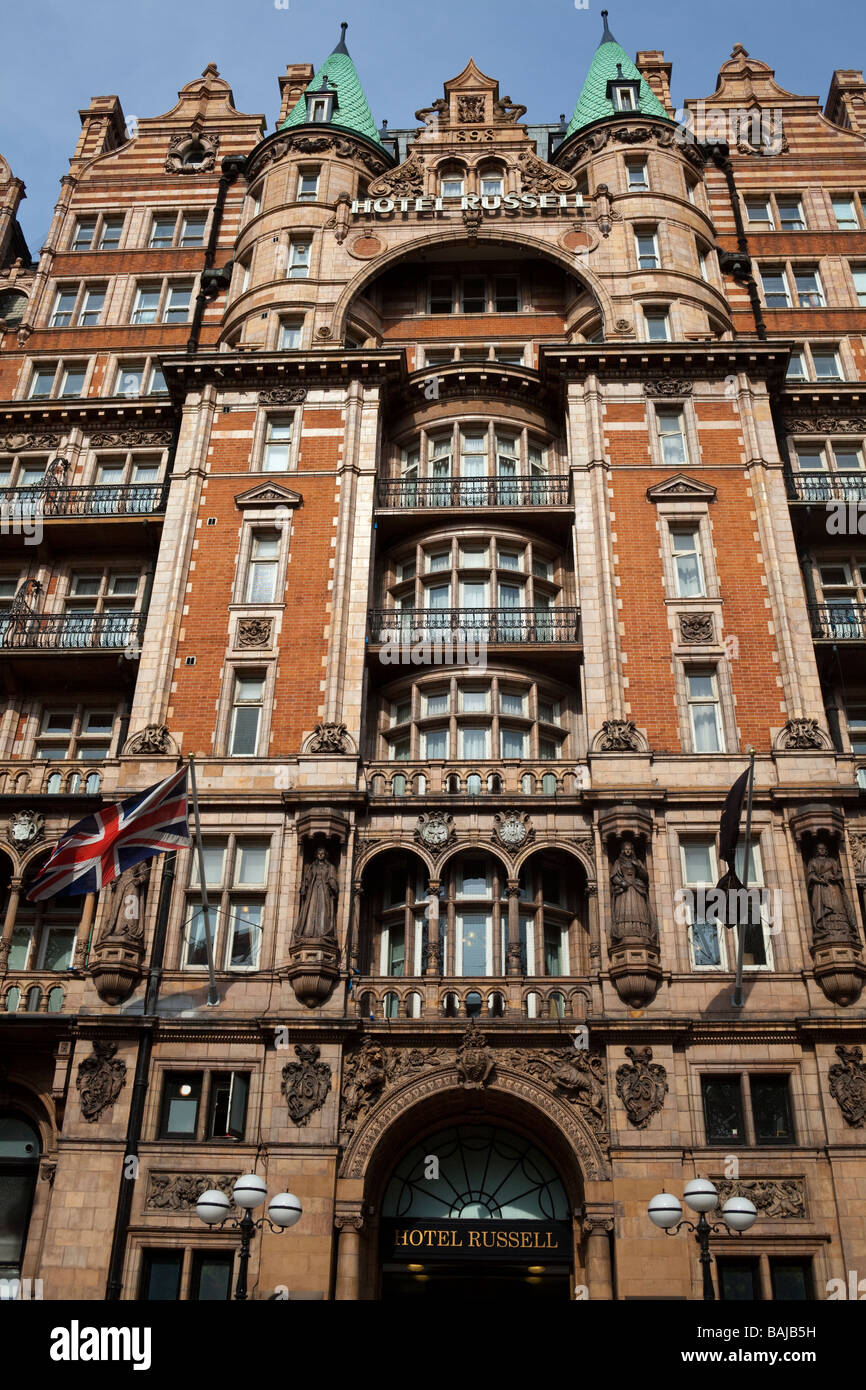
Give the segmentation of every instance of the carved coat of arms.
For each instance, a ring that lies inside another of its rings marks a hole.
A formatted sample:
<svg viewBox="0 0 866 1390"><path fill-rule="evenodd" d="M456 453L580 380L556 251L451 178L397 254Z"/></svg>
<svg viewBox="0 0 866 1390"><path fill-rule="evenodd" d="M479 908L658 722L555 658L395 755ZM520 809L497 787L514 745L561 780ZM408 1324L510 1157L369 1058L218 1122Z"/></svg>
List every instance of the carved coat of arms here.
<svg viewBox="0 0 866 1390"><path fill-rule="evenodd" d="M851 1127L860 1128L866 1125L866 1066L862 1059L862 1047L837 1045L835 1050L841 1060L829 1068L829 1088L831 1094L837 1102L847 1122Z"/></svg>
<svg viewBox="0 0 866 1390"><path fill-rule="evenodd" d="M105 1110L113 1106L126 1081L126 1062L116 1058L117 1044L98 1039L93 1041L93 1052L79 1064L76 1083L80 1096L81 1109L84 1119L90 1122L98 1120Z"/></svg>
<svg viewBox="0 0 866 1390"><path fill-rule="evenodd" d="M618 1069L616 1075L616 1092L625 1106L630 1122L637 1128L644 1129L654 1114L662 1108L665 1095L669 1090L665 1068L660 1064L652 1062L652 1049L648 1046L638 1048L626 1047L625 1051L632 1064L624 1063Z"/></svg>
<svg viewBox="0 0 866 1390"><path fill-rule="evenodd" d="M327 1063L319 1060L320 1050L316 1044L299 1044L294 1047L299 1061L287 1063L283 1068L281 1090L286 1098L289 1116L298 1127L307 1124L312 1114L323 1106L330 1090L331 1070Z"/></svg>
<svg viewBox="0 0 866 1390"><path fill-rule="evenodd" d="M481 1031L477 1024L473 1022L466 1031L457 1053L456 1068L465 1089L482 1089L489 1079L494 1067L493 1057L488 1046L486 1037Z"/></svg>

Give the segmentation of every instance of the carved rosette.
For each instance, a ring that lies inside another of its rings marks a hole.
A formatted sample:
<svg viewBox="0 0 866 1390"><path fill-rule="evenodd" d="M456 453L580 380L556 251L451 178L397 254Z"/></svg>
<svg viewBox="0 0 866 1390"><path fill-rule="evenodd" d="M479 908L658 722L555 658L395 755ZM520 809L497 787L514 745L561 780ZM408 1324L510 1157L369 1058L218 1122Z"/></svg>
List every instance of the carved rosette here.
<svg viewBox="0 0 866 1390"><path fill-rule="evenodd" d="M830 1093L837 1102L848 1125L854 1128L866 1127L866 1066L863 1062L863 1051L861 1046L836 1045L835 1052L841 1060L830 1067L828 1075Z"/></svg>

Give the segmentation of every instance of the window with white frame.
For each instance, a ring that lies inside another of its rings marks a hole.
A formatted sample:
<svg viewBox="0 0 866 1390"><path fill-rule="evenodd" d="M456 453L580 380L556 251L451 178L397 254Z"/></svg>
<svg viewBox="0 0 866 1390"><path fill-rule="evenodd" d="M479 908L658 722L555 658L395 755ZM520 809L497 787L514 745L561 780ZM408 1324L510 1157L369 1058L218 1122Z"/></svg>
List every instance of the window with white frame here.
<svg viewBox="0 0 866 1390"><path fill-rule="evenodd" d="M289 246L289 255L287 271L288 278L297 279L304 279L309 278L312 242L308 239L292 239Z"/></svg>
<svg viewBox="0 0 866 1390"><path fill-rule="evenodd" d="M465 188L465 180L463 176L455 174L446 174L442 176L440 183L440 196L452 198L464 196Z"/></svg>
<svg viewBox="0 0 866 1390"><path fill-rule="evenodd" d="M192 281L163 281L137 285L131 318L131 322L136 325L163 323L182 323L188 321L193 289Z"/></svg>
<svg viewBox="0 0 866 1390"><path fill-rule="evenodd" d="M49 326L54 328L95 326L99 324L104 306L106 294L106 285L81 285L60 287L56 295Z"/></svg>
<svg viewBox="0 0 866 1390"><path fill-rule="evenodd" d="M265 676L260 672L235 671L233 683L228 752L230 756L256 756L260 743L264 710Z"/></svg>
<svg viewBox="0 0 866 1390"><path fill-rule="evenodd" d="M717 672L714 667L701 668L686 668L685 679L692 749L696 753L725 752Z"/></svg>
<svg viewBox="0 0 866 1390"><path fill-rule="evenodd" d="M802 266L795 266L793 271L798 307L814 308L825 307L825 299L818 270L814 267Z"/></svg>
<svg viewBox="0 0 866 1390"><path fill-rule="evenodd" d="M216 968L223 970L257 970L260 964L262 927L266 897L269 850L269 841L262 839L248 839L231 836L225 840L204 840L203 853L211 932ZM207 947L198 855L192 854L184 914L182 954L182 968L207 968Z"/></svg>
<svg viewBox="0 0 866 1390"><path fill-rule="evenodd" d="M303 323L303 318L286 318L280 320L278 342L278 350L296 350L301 348L302 343Z"/></svg>
<svg viewBox="0 0 866 1390"><path fill-rule="evenodd" d="M294 420L292 416L268 416L265 427L265 436L262 457L261 472L287 472L290 468Z"/></svg>
<svg viewBox="0 0 866 1390"><path fill-rule="evenodd" d="M649 185L647 160L643 159L626 159L626 178L629 191L648 191Z"/></svg>
<svg viewBox="0 0 866 1390"><path fill-rule="evenodd" d="M663 463L672 467L681 467L686 465L688 461L684 414L681 408L656 408L656 419L660 444L661 455Z"/></svg>
<svg viewBox="0 0 866 1390"><path fill-rule="evenodd" d="M798 231L807 229L801 201L798 196L777 197L776 201L777 205L780 231Z"/></svg>
<svg viewBox="0 0 866 1390"><path fill-rule="evenodd" d="M657 232L655 228L637 228L635 232L635 244L638 267L642 270L649 270L658 269L660 264L659 257Z"/></svg>
<svg viewBox="0 0 866 1390"><path fill-rule="evenodd" d="M504 193L504 177L501 172L494 170L483 170L480 176L480 190L482 196L502 196Z"/></svg>
<svg viewBox="0 0 866 1390"><path fill-rule="evenodd" d="M704 569L701 547L700 529L697 524L670 526L671 556L677 597L687 598L704 596L706 592Z"/></svg>
<svg viewBox="0 0 866 1390"><path fill-rule="evenodd" d="M149 357L138 361L118 363L115 378L114 394L119 396L140 397L146 395L167 393L167 386L159 362Z"/></svg>
<svg viewBox="0 0 866 1390"><path fill-rule="evenodd" d="M704 282L711 283L711 275L710 271L711 259L711 250L697 240L696 249L700 276Z"/></svg>
<svg viewBox="0 0 866 1390"><path fill-rule="evenodd" d="M791 350L788 366L786 372L786 380L807 380L808 376L805 350L802 348L795 348Z"/></svg>
<svg viewBox="0 0 866 1390"><path fill-rule="evenodd" d="M115 250L119 247L125 219L123 215L95 214L85 217L79 217L76 222L70 246L71 251Z"/></svg>
<svg viewBox="0 0 866 1390"><path fill-rule="evenodd" d="M87 372L87 363L56 362L40 363L34 367L28 394L29 399L55 397L53 398L76 397L83 395Z"/></svg>
<svg viewBox="0 0 866 1390"><path fill-rule="evenodd" d="M41 710L33 754L39 760L62 761L101 761L111 756L117 716L116 709L77 704L62 708L46 707Z"/></svg>
<svg viewBox="0 0 866 1390"><path fill-rule="evenodd" d="M277 596L277 585L280 563L282 534L277 530L255 530L252 536L245 594L246 602L266 604L275 603Z"/></svg>
<svg viewBox="0 0 866 1390"><path fill-rule="evenodd" d="M851 266L852 281L854 290L857 301L860 306L866 306L866 266Z"/></svg>
<svg viewBox="0 0 866 1390"><path fill-rule="evenodd" d="M668 310L664 307L655 306L644 308L643 313L647 341L669 341L671 336Z"/></svg>
<svg viewBox="0 0 866 1390"><path fill-rule="evenodd" d="M97 486L107 491L94 498L94 505L101 513L114 514L122 503L125 511L148 513L154 511L158 501L166 454L133 450L96 454L94 480ZM125 496L120 495L119 488L127 489Z"/></svg>
<svg viewBox="0 0 866 1390"><path fill-rule="evenodd" d="M770 197L765 196L750 196L745 198L746 217L750 228L758 230L773 230L775 225Z"/></svg>
<svg viewBox="0 0 866 1390"><path fill-rule="evenodd" d="M784 267L774 267L760 266L759 270L766 308L786 308L792 304L786 271Z"/></svg>
<svg viewBox="0 0 866 1390"><path fill-rule="evenodd" d="M297 202L316 202L319 194L320 170L318 166L314 168L302 168L298 170L297 191Z"/></svg>
<svg viewBox="0 0 866 1390"><path fill-rule="evenodd" d="M837 230L858 230L860 226L854 197L847 194L837 194L832 196L832 208Z"/></svg>
<svg viewBox="0 0 866 1390"><path fill-rule="evenodd" d="M612 84L612 93L614 109L620 112L630 112L638 110L638 99L637 84L627 82Z"/></svg>
<svg viewBox="0 0 866 1390"><path fill-rule="evenodd" d="M683 902L688 928L690 960L693 969L724 969L726 965L724 934L726 929L719 921L711 920L709 908L712 902L707 896L714 890L719 878L715 841L710 839L680 839L680 850L682 886L685 891Z"/></svg>
<svg viewBox="0 0 866 1390"><path fill-rule="evenodd" d="M810 350L816 381L838 381L843 379L839 352L837 346L810 344Z"/></svg>

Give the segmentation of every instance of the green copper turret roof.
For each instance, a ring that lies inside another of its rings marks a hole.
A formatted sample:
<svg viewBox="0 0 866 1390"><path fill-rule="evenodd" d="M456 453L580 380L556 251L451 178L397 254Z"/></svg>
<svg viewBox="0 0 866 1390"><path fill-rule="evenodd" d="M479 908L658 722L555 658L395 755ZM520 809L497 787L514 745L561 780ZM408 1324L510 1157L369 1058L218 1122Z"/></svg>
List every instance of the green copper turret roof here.
<svg viewBox="0 0 866 1390"><path fill-rule="evenodd" d="M638 108L643 115L670 119L668 114L623 48L614 38L607 25L607 10L601 12L604 20L604 33L595 54L566 133L566 138L576 131L597 121L618 114L608 93L608 84L619 77L639 83Z"/></svg>
<svg viewBox="0 0 866 1390"><path fill-rule="evenodd" d="M329 90L336 90L336 102L330 124L337 128L362 135L384 149L355 67L345 44L345 31L348 26L344 22L340 41L316 73L307 91L313 93L321 89L323 76L328 79ZM282 124L282 129L307 124L307 108L306 95L302 95Z"/></svg>

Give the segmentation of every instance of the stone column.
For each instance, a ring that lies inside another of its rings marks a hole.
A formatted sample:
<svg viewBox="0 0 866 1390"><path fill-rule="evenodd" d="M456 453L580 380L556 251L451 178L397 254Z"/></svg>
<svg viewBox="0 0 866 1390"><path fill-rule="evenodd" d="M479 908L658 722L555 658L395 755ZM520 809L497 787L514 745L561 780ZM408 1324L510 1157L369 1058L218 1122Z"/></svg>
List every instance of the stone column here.
<svg viewBox="0 0 866 1390"><path fill-rule="evenodd" d="M85 965L85 959L89 937L93 919L96 901L96 894L90 893L86 895L78 928L73 958L73 965L75 969L83 969Z"/></svg>
<svg viewBox="0 0 866 1390"><path fill-rule="evenodd" d="M439 899L440 879L431 878L428 882L428 901L429 905L428 926L428 941L424 965L424 974L430 976L438 976L442 974L444 963L441 958L441 945L439 931Z"/></svg>
<svg viewBox="0 0 866 1390"><path fill-rule="evenodd" d="M8 901L0 941L0 977L6 974L8 969L8 957L22 889L22 880L14 878L10 880Z"/></svg>
<svg viewBox="0 0 866 1390"><path fill-rule="evenodd" d="M519 975L523 973L521 966L519 902L520 887L518 878L508 878L506 883L508 900L508 918L506 960L506 975Z"/></svg>
<svg viewBox="0 0 866 1390"><path fill-rule="evenodd" d="M339 1233L335 1297L336 1301L358 1301L360 1290L361 1258L361 1232L363 1228L363 1214L359 1211L340 1212L335 1215L335 1226Z"/></svg>
<svg viewBox="0 0 866 1390"><path fill-rule="evenodd" d="M614 1220L609 1211L597 1211L586 1208L581 1227L585 1244L585 1272L591 1301L612 1301L614 1297L609 1234L614 1231Z"/></svg>

